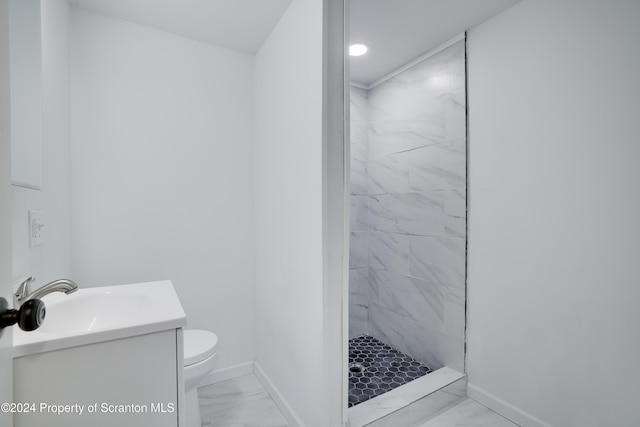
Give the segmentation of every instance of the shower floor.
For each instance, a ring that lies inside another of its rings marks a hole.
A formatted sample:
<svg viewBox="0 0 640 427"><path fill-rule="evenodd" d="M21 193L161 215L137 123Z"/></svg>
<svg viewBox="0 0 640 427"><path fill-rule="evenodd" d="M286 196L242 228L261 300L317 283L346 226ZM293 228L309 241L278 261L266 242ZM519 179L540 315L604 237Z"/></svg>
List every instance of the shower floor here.
<svg viewBox="0 0 640 427"><path fill-rule="evenodd" d="M365 336L349 339L349 394L348 405L351 407L387 392L433 371L414 359L370 336Z"/></svg>

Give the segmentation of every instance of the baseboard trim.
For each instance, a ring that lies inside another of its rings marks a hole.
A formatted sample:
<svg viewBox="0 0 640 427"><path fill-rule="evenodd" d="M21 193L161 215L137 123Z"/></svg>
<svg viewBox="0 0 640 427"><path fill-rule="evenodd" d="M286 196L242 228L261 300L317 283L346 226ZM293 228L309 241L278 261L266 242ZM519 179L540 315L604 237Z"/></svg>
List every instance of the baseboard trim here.
<svg viewBox="0 0 640 427"><path fill-rule="evenodd" d="M470 382L467 386L467 395L474 400L522 427L552 427L551 425L522 410L494 395L472 384Z"/></svg>
<svg viewBox="0 0 640 427"><path fill-rule="evenodd" d="M254 362L250 361L213 371L202 380L198 385L198 387L202 387L225 381L231 379L250 374L254 372Z"/></svg>
<svg viewBox="0 0 640 427"><path fill-rule="evenodd" d="M280 410L288 423L292 427L301 427L304 425L295 412L277 388L272 382L261 367L258 362L254 362L254 373L267 392L269 394Z"/></svg>

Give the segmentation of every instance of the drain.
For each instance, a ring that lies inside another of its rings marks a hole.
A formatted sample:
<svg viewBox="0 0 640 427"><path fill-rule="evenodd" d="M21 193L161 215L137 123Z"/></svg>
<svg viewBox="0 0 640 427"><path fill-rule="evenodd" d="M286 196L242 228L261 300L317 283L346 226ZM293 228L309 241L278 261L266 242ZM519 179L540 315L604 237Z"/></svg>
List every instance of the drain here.
<svg viewBox="0 0 640 427"><path fill-rule="evenodd" d="M350 363L349 366L349 372L352 373L362 373L365 369L362 364L356 363Z"/></svg>

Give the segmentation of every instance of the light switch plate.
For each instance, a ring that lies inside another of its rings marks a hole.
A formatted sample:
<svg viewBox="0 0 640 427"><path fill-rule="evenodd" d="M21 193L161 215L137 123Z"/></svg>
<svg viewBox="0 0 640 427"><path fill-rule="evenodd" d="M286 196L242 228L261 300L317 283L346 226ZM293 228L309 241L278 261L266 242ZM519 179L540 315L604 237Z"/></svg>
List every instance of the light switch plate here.
<svg viewBox="0 0 640 427"><path fill-rule="evenodd" d="M29 243L30 247L38 246L38 245L42 244L42 228L44 227L43 216L44 212L41 210L29 210Z"/></svg>

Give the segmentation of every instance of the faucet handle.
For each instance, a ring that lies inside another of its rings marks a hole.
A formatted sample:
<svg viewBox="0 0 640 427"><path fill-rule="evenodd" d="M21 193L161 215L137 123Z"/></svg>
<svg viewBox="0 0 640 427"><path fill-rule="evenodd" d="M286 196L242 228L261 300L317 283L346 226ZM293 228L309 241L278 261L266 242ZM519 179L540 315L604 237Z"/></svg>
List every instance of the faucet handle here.
<svg viewBox="0 0 640 427"><path fill-rule="evenodd" d="M18 279L22 280L18 287L14 296L16 306L19 306L19 302L25 297L31 293L29 284L35 281L35 277L29 277L25 279Z"/></svg>

